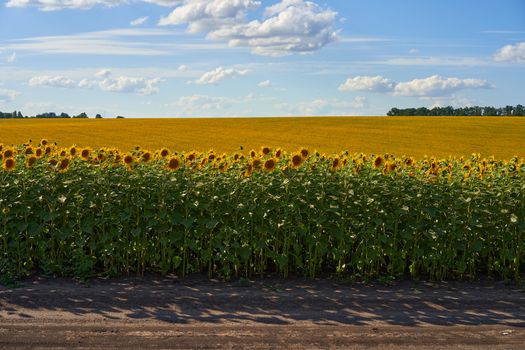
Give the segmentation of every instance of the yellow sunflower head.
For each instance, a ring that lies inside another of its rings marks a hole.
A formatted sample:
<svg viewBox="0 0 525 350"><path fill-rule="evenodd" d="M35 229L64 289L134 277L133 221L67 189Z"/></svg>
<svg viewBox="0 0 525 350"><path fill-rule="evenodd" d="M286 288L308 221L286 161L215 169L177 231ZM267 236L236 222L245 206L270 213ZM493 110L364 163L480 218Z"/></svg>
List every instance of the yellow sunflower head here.
<svg viewBox="0 0 525 350"><path fill-rule="evenodd" d="M384 160L380 155L376 157L373 162L373 166L376 168L378 168L382 166L384 162Z"/></svg>
<svg viewBox="0 0 525 350"><path fill-rule="evenodd" d="M67 158L62 158L58 164L58 168L59 172L65 172L68 170L70 162L69 158L65 157Z"/></svg>
<svg viewBox="0 0 525 350"><path fill-rule="evenodd" d="M175 171L179 169L181 164L180 158L178 157L171 157L168 162L167 167L170 171Z"/></svg>
<svg viewBox="0 0 525 350"><path fill-rule="evenodd" d="M33 167L33 166L36 162L37 161L37 157L34 155L29 156L26 160L26 166L29 168Z"/></svg>
<svg viewBox="0 0 525 350"><path fill-rule="evenodd" d="M261 147L261 153L264 155L268 155L271 151L270 147L266 146L262 146L264 147Z"/></svg>
<svg viewBox="0 0 525 350"><path fill-rule="evenodd" d="M297 168L300 167L304 160L301 154L294 154L291 159L291 164L293 168Z"/></svg>
<svg viewBox="0 0 525 350"><path fill-rule="evenodd" d="M160 155L163 158L167 157L170 153L168 149L167 148L163 148L162 150L161 148Z"/></svg>
<svg viewBox="0 0 525 350"><path fill-rule="evenodd" d="M309 151L308 149L303 147L303 148L300 149L300 153L303 158L303 159L307 159L309 155Z"/></svg>
<svg viewBox="0 0 525 350"><path fill-rule="evenodd" d="M16 165L16 160L12 158L6 158L3 165L3 168L8 171L11 172L15 169Z"/></svg>
<svg viewBox="0 0 525 350"><path fill-rule="evenodd" d="M268 159L264 162L264 170L268 172L272 172L276 169L277 161L276 159L272 158Z"/></svg>
<svg viewBox="0 0 525 350"><path fill-rule="evenodd" d="M14 157L14 150L8 148L8 149L5 150L3 154L4 158L10 158Z"/></svg>

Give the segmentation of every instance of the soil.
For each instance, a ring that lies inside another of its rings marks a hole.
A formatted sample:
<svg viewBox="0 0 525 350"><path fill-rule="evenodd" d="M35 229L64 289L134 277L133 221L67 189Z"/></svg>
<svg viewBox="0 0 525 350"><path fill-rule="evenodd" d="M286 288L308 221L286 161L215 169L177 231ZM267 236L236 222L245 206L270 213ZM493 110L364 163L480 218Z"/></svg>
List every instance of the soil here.
<svg viewBox="0 0 525 350"><path fill-rule="evenodd" d="M24 281L19 288L0 287L0 348L81 349L141 348L200 349L220 348L273 349L325 349L525 349L525 291L523 287L488 280L473 282L446 282L438 283L405 281L391 285L346 283L329 279L275 279L271 278L230 282L211 280L198 276L184 278L149 276L141 278L95 279L81 285L70 279L52 279L36 278Z"/></svg>

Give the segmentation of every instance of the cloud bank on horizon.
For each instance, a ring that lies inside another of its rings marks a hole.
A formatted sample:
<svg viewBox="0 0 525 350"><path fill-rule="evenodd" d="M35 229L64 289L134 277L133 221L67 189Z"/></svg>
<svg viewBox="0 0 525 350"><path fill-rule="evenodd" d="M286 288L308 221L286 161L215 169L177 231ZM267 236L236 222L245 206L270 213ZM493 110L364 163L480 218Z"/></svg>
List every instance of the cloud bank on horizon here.
<svg viewBox="0 0 525 350"><path fill-rule="evenodd" d="M416 0L381 0L381 7L365 2L302 0L6 0L0 11L0 110L22 110L25 114L40 113L43 107L61 112L150 117L300 115L383 115L392 107L451 105L456 106L525 104L519 88L525 76L525 26L519 14L525 12L525 4L519 0L504 0L506 7L487 0L480 0L474 12L467 0L422 3ZM481 18L490 14L490 27Z"/></svg>

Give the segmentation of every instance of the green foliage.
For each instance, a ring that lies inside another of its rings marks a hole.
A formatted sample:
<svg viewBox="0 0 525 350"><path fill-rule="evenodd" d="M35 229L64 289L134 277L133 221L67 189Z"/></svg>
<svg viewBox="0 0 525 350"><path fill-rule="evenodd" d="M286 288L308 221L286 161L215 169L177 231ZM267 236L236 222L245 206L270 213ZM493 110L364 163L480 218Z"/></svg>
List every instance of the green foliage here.
<svg viewBox="0 0 525 350"><path fill-rule="evenodd" d="M23 277L35 273L53 276L73 276L83 279L93 275L143 274L146 270L183 275L202 272L227 278L271 273L315 276L328 273L389 281L394 277L428 278L437 280L471 278L481 273L504 279L519 279L525 268L525 178L522 173L503 174L465 180L462 173L455 177L414 176L408 173L384 174L368 165L357 171L352 163L336 171L331 170L328 160L315 159L298 169L284 167L272 172L255 171L249 176L243 176L245 167L233 165L229 171L221 172L208 165L200 171L187 167L172 172L154 162L138 165L131 172L124 167L97 166L76 159L65 172L49 171L47 163L38 164L31 168L17 168L14 172L0 171L0 274L4 280Z"/></svg>

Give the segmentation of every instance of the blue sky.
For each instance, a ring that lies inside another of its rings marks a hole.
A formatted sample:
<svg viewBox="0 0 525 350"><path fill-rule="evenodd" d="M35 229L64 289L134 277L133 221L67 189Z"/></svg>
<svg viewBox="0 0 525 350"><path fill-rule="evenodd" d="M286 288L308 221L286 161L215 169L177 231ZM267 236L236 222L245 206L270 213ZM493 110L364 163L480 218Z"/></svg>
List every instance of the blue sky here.
<svg viewBox="0 0 525 350"><path fill-rule="evenodd" d="M3 0L0 9L0 111L22 110L26 115L50 111L106 116L150 117L333 115L384 115L391 107L492 105L497 106L525 104L523 85L525 74L525 0L359 0L19 0Z"/></svg>

